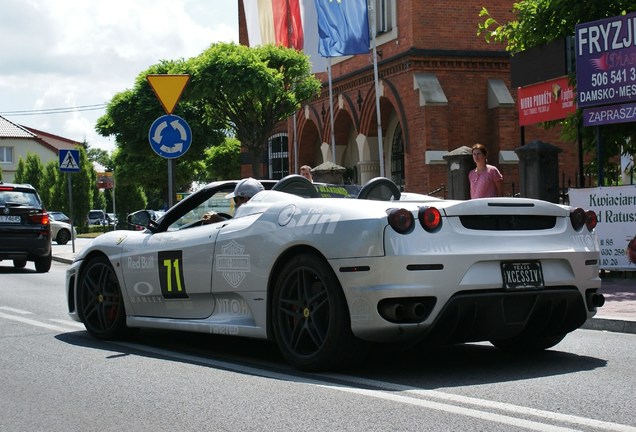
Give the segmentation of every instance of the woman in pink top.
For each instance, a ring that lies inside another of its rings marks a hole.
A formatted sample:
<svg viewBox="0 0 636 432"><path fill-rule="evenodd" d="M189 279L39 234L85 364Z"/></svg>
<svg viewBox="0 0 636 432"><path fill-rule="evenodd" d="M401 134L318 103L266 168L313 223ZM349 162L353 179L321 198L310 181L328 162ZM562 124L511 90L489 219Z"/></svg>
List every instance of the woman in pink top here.
<svg viewBox="0 0 636 432"><path fill-rule="evenodd" d="M472 153L473 159L476 165L475 169L469 172L470 191L471 199L478 198L498 197L502 195L502 190L503 178L499 170L494 166L487 164L487 150L485 146L481 144L475 144L472 148Z"/></svg>

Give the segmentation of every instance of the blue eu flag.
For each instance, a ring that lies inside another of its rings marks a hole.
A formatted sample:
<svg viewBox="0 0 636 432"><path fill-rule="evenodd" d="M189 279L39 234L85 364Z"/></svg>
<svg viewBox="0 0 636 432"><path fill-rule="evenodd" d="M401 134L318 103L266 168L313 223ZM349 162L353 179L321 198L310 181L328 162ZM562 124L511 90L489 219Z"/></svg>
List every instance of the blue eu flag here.
<svg viewBox="0 0 636 432"><path fill-rule="evenodd" d="M370 43L368 17L366 0L315 0L318 19L319 45L319 54L324 57L333 57L358 54L368 52Z"/></svg>

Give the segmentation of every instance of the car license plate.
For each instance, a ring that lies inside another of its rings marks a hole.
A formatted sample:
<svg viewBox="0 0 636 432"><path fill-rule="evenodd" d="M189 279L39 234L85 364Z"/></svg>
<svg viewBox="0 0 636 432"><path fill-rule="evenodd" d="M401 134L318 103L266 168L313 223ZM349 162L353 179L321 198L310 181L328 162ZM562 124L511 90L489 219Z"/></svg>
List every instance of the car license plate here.
<svg viewBox="0 0 636 432"><path fill-rule="evenodd" d="M20 223L21 221L21 217L19 216L14 216L0 215L0 222L9 223Z"/></svg>
<svg viewBox="0 0 636 432"><path fill-rule="evenodd" d="M534 289L544 287L544 283L541 263L538 261L529 261L525 262L502 262L501 266L504 288L507 289Z"/></svg>

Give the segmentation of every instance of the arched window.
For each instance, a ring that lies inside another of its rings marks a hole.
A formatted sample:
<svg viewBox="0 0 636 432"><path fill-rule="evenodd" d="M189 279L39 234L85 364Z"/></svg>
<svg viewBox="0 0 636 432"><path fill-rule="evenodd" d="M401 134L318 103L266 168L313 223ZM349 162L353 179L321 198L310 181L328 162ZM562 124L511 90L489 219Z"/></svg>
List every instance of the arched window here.
<svg viewBox="0 0 636 432"><path fill-rule="evenodd" d="M398 124L395 131L391 148L391 178L395 184L399 186L401 190L403 190L405 181L404 164L404 149L402 129L400 124Z"/></svg>
<svg viewBox="0 0 636 432"><path fill-rule="evenodd" d="M268 146L269 174L269 179L281 179L289 174L288 138L287 134L281 133L272 136L269 141Z"/></svg>

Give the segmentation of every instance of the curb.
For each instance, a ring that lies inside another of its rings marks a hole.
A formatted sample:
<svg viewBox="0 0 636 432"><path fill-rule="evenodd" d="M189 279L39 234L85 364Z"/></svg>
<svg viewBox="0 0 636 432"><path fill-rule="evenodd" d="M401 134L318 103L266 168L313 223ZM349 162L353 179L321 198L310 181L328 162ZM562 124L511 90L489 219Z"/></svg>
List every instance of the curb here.
<svg viewBox="0 0 636 432"><path fill-rule="evenodd" d="M61 257L53 255L52 258L53 261L60 262L66 264L72 264L73 260L71 259Z"/></svg>
<svg viewBox="0 0 636 432"><path fill-rule="evenodd" d="M585 329L606 331L632 334L636 334L636 321L631 321L618 319L604 318L596 318L596 317L587 320L580 328Z"/></svg>

